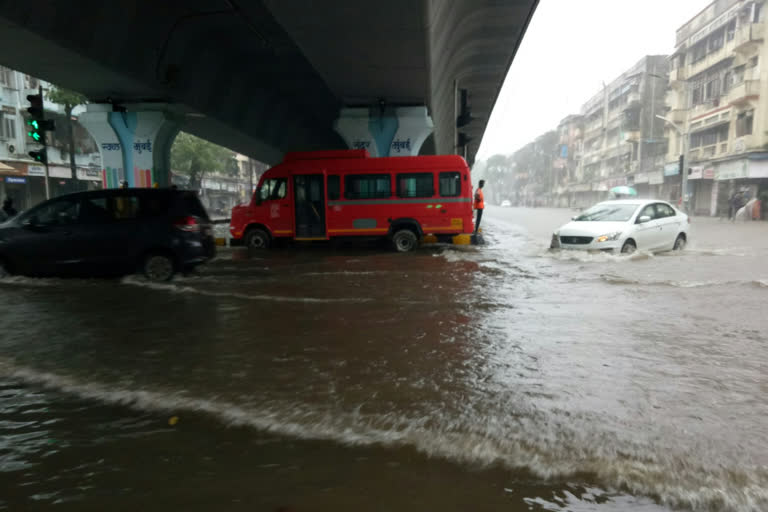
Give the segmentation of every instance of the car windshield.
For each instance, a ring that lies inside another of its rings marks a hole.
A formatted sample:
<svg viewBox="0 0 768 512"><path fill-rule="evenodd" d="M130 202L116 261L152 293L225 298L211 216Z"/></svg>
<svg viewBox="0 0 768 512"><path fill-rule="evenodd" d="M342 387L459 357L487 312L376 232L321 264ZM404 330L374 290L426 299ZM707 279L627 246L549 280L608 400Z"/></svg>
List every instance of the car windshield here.
<svg viewBox="0 0 768 512"><path fill-rule="evenodd" d="M587 210L574 219L576 221L591 221L614 222L625 222L629 220L637 209L639 205L633 204L598 204Z"/></svg>

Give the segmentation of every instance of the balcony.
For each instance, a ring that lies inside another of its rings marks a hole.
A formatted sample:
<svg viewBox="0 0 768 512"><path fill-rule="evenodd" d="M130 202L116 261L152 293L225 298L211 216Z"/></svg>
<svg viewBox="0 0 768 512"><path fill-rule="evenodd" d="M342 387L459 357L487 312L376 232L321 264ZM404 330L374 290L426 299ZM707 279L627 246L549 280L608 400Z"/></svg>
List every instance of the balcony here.
<svg viewBox="0 0 768 512"><path fill-rule="evenodd" d="M759 97L760 89L760 80L746 80L732 87L728 92L726 99L726 103L733 105L742 105L747 103L752 99Z"/></svg>
<svg viewBox="0 0 768 512"><path fill-rule="evenodd" d="M710 53L700 60L687 67L687 76L692 77L704 71L727 58L731 57L735 46L735 37L734 40L728 41L719 49Z"/></svg>
<svg viewBox="0 0 768 512"><path fill-rule="evenodd" d="M674 69L669 72L669 81L670 85L674 87L683 85L688 76L686 72L686 67L682 67L680 68Z"/></svg>
<svg viewBox="0 0 768 512"><path fill-rule="evenodd" d="M734 36L734 51L741 53L750 53L760 47L764 39L764 24L760 23L752 23L750 24L745 24L737 29Z"/></svg>
<svg viewBox="0 0 768 512"><path fill-rule="evenodd" d="M671 121L676 124L680 124L684 123L687 117L688 111L685 109L671 109L665 117Z"/></svg>

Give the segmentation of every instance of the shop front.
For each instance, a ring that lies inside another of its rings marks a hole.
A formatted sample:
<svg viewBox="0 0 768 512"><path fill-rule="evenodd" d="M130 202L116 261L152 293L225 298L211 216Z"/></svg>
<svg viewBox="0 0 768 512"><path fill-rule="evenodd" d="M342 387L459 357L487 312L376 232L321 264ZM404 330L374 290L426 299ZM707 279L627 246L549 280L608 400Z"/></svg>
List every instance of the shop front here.
<svg viewBox="0 0 768 512"><path fill-rule="evenodd" d="M690 168L690 172L688 176L688 190L691 195L689 207L694 215L716 215L717 211L717 192L714 181L715 173L714 166L695 166Z"/></svg>

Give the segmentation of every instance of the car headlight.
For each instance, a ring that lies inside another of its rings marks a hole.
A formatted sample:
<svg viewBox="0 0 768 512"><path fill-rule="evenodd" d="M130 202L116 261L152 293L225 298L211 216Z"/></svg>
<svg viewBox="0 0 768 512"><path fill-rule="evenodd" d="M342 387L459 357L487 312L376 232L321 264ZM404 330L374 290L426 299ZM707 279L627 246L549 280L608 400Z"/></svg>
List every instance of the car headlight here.
<svg viewBox="0 0 768 512"><path fill-rule="evenodd" d="M619 239L623 232L620 231L607 234L602 235L596 238L596 242L601 243L601 242L612 241Z"/></svg>

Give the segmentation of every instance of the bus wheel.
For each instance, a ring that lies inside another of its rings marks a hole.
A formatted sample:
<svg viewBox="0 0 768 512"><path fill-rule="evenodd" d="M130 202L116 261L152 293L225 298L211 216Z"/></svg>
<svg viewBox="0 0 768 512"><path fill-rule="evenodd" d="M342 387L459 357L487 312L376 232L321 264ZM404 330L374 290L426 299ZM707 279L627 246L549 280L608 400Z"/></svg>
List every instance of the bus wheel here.
<svg viewBox="0 0 768 512"><path fill-rule="evenodd" d="M267 249L270 244L270 238L268 233L261 229L257 228L250 228L247 232L244 238L244 244L247 248L256 249Z"/></svg>
<svg viewBox="0 0 768 512"><path fill-rule="evenodd" d="M408 252L414 250L418 243L417 237L410 229L401 229L392 235L392 243L396 252Z"/></svg>

